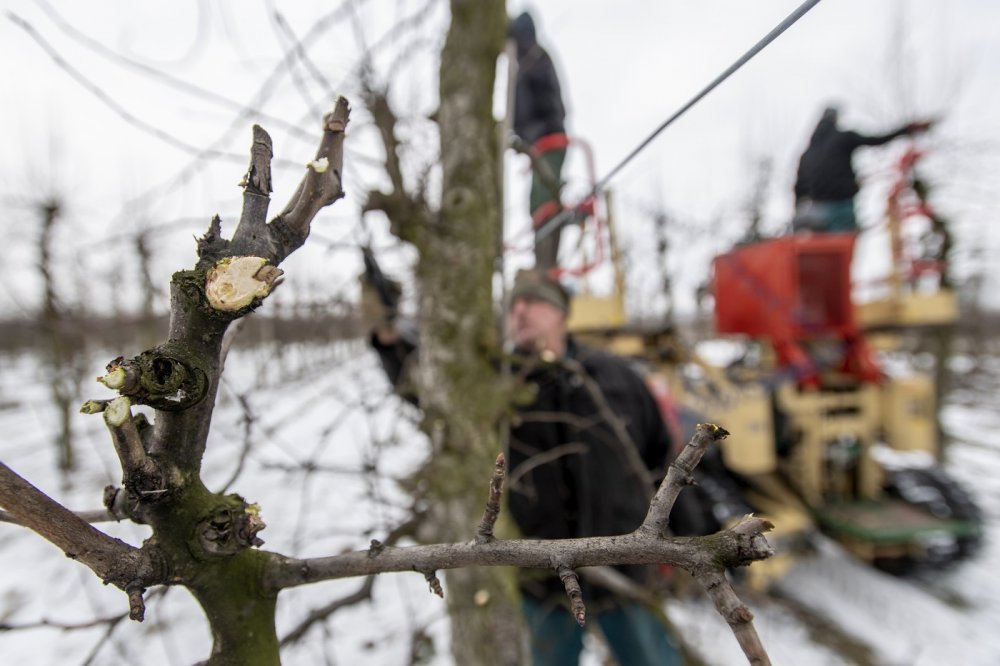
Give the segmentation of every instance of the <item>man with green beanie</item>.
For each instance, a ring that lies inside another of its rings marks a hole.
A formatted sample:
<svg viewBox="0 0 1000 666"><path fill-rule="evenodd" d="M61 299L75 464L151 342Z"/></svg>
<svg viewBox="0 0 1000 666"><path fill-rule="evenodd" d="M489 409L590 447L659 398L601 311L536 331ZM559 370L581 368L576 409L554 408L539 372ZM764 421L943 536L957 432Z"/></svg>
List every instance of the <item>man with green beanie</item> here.
<svg viewBox="0 0 1000 666"><path fill-rule="evenodd" d="M514 355L515 367L536 390L531 404L518 406L518 416L511 425L507 457L510 471L509 508L518 527L525 538L554 539L617 535L634 531L644 519L655 482L664 474L671 442L657 404L645 383L626 359L577 343L566 328L571 299L565 287L542 271L519 271L510 293L507 321L508 340ZM626 666L679 665L681 661L662 621L640 602L619 596L582 578L589 618L595 619L619 664ZM576 666L582 651L583 630L569 612L563 584L552 570L521 570L522 608L530 633L533 662L536 666ZM372 334L372 342L391 381L398 386L407 358L416 346L385 326ZM630 565L615 567L637 585L645 586L651 573L648 567Z"/></svg>

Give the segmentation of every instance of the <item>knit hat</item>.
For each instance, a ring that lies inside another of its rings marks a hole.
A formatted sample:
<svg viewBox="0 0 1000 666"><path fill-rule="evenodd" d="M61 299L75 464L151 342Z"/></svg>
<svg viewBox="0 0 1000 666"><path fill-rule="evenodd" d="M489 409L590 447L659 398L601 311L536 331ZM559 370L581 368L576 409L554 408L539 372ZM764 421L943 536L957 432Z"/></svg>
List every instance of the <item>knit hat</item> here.
<svg viewBox="0 0 1000 666"><path fill-rule="evenodd" d="M543 272L537 270L521 269L516 275L513 287L510 293L510 303L519 298L542 301L552 305L564 313L568 313L570 302L570 296L567 290L556 280L550 277Z"/></svg>

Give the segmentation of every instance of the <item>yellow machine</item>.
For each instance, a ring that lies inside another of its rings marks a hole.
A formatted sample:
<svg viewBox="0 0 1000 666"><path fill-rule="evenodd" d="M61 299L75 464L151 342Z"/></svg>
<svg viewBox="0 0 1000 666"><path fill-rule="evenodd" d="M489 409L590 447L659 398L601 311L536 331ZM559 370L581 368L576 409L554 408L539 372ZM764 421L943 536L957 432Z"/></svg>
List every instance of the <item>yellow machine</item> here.
<svg viewBox="0 0 1000 666"><path fill-rule="evenodd" d="M750 577L763 585L787 567L809 535L819 531L829 534L860 558L899 574L921 566L943 566L973 553L982 536L979 507L941 468L933 379L920 373L890 373L883 369L872 344L873 332L950 324L958 314L953 292L945 286L918 290L902 275L903 257L896 257L892 288L882 300L858 306L852 301L850 273L854 234L810 234L783 237L735 248L714 261L715 335L730 340L743 351L740 357L722 362L701 357L670 328L630 328L625 322L620 275L613 296L601 298L586 294L575 299L569 327L578 338L642 360L651 385L667 410L693 419L717 422L733 434L723 442L718 461L702 463L696 489L709 529L715 530L749 510L766 516L777 526L770 538L778 555L765 565L751 567ZM890 232L899 228L904 208L890 201ZM892 196L903 197L906 188L899 188Z"/></svg>

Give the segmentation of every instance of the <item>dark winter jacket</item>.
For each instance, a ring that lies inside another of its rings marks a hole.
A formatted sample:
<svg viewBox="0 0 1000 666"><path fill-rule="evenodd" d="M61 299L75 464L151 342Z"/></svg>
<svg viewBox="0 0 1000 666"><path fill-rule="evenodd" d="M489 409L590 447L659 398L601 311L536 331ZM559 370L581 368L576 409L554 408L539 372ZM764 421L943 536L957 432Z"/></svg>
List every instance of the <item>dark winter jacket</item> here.
<svg viewBox="0 0 1000 666"><path fill-rule="evenodd" d="M821 202L849 200L858 193L859 188L852 162L853 152L861 146L875 146L884 144L899 136L907 134L911 128L907 125L886 134L869 136L837 128L835 119L823 118L817 125L811 137L809 145L800 159L794 191L797 200L808 199Z"/></svg>
<svg viewBox="0 0 1000 666"><path fill-rule="evenodd" d="M577 344L569 338L567 361L537 362L526 378L538 388L532 404L521 406L511 428L508 461L510 485L509 509L522 534L527 538L554 539L625 534L637 529L645 516L654 488L646 483L662 478L670 445L667 429L654 399L643 380L625 359ZM523 572L522 592L536 598L565 595L561 581L550 572ZM374 343L390 380L398 382L407 353L398 347L385 347ZM607 420L612 413L626 430L635 448L630 454ZM646 567L618 567L636 581L645 579ZM599 405L588 386L598 386L606 406ZM606 597L604 590L584 590L597 598Z"/></svg>
<svg viewBox="0 0 1000 666"><path fill-rule="evenodd" d="M549 55L536 41L534 24L529 14L522 14L510 22L508 34L517 43L517 70L513 127L515 134L529 144L533 144L540 138L551 133L565 133L565 110L562 99L560 84L552 61Z"/></svg>

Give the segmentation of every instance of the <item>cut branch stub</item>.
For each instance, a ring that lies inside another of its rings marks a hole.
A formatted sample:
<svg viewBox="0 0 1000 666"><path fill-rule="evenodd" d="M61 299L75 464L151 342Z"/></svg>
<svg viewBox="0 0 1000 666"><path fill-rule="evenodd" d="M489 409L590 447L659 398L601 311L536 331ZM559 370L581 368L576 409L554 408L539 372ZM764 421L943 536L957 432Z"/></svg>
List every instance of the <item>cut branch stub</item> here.
<svg viewBox="0 0 1000 666"><path fill-rule="evenodd" d="M222 237L222 222L220 216L216 214L213 216L208 229L204 235L197 239L197 249L198 255L201 260L207 260L224 256L230 242Z"/></svg>
<svg viewBox="0 0 1000 666"><path fill-rule="evenodd" d="M108 386L107 377L115 378L112 384L120 385L119 393L129 398L133 404L145 404L164 411L180 411L196 405L205 397L208 389L208 376L197 356L184 350L180 345L165 343L128 360L116 359L108 366L109 374L97 379ZM87 401L80 410L89 413L97 413L107 408L110 403L106 401Z"/></svg>
<svg viewBox="0 0 1000 666"><path fill-rule="evenodd" d="M769 558L774 554L773 548L767 542L763 534L775 528L770 521L749 514L743 517L739 523L731 528L732 533L736 536L737 543L736 554L737 565L745 566L757 561Z"/></svg>
<svg viewBox="0 0 1000 666"><path fill-rule="evenodd" d="M142 397L146 404L165 411L179 411L195 405L205 397L208 381L206 373L199 367L183 357L176 356L162 346L143 353L138 358L142 370L140 384L144 394Z"/></svg>
<svg viewBox="0 0 1000 666"><path fill-rule="evenodd" d="M429 571L423 572L431 592L440 598L444 598L443 588L439 579L437 576L436 571Z"/></svg>
<svg viewBox="0 0 1000 666"><path fill-rule="evenodd" d="M244 188L258 194L267 195L272 192L270 167L273 154L272 142L270 137L264 129L255 124L253 128L253 141L251 149L251 161L246 174L240 184Z"/></svg>
<svg viewBox="0 0 1000 666"><path fill-rule="evenodd" d="M556 571L564 585L564 588L570 601L571 611L579 626L584 626L586 622L586 612L581 585L578 576L574 570L566 565L561 564L556 566Z"/></svg>
<svg viewBox="0 0 1000 666"><path fill-rule="evenodd" d="M96 380L110 389L118 391L123 395L128 395L135 391L139 383L139 371L134 365L128 364L124 364L124 358L119 356L107 364L106 369L107 373Z"/></svg>
<svg viewBox="0 0 1000 666"><path fill-rule="evenodd" d="M122 466L124 484L127 490L141 498L158 499L165 491L162 473L157 465L148 457L142 441L138 426L131 413L131 403L127 397L121 396L109 402L103 414Z"/></svg>
<svg viewBox="0 0 1000 666"><path fill-rule="evenodd" d="M277 259L279 261L303 244L309 233L312 221L319 210L344 196L342 179L343 161L343 146L351 109L346 99L339 96L333 110L324 117L322 139L314 159L307 164L307 172L285 208L269 225L272 237L280 247Z"/></svg>
<svg viewBox="0 0 1000 666"><path fill-rule="evenodd" d="M496 458L494 472L490 482L488 499L484 514L477 532L476 543L484 543L494 540L494 526L499 516L504 482L506 475L505 455L501 452Z"/></svg>
<svg viewBox="0 0 1000 666"><path fill-rule="evenodd" d="M109 513L118 521L127 519L140 524L144 524L145 520L142 514L138 497L124 488L109 485L104 488L103 497L103 504Z"/></svg>
<svg viewBox="0 0 1000 666"><path fill-rule="evenodd" d="M251 306L268 295L282 274L281 269L269 264L266 258L252 256L222 258L207 272L205 290L207 300L214 309L223 312L238 312Z"/></svg>
<svg viewBox="0 0 1000 666"><path fill-rule="evenodd" d="M267 527L260 515L260 507L255 504L247 504L239 495L230 495L223 498L221 504L216 506L212 512L199 521L197 532L200 547L206 553L219 556L232 555L251 547L259 546L264 543L256 534Z"/></svg>

